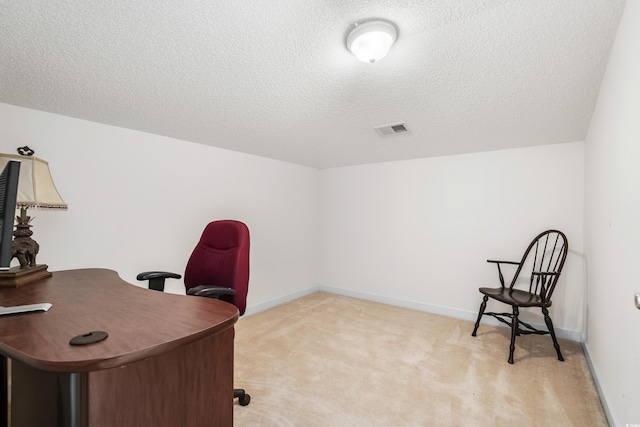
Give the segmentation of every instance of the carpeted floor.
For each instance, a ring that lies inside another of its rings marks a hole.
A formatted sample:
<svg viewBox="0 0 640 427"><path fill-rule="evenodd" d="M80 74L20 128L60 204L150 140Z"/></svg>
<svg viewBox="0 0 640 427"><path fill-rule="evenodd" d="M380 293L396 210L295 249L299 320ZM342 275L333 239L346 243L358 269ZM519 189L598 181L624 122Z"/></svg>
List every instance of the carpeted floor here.
<svg viewBox="0 0 640 427"><path fill-rule="evenodd" d="M580 343L559 340L565 362L558 361L549 336L521 336L516 340L515 365L507 364L510 329L482 324L476 337L471 336L473 324L467 321L320 292L239 320L236 326L235 386L245 388L252 398L249 407L234 406L234 426L258 426L608 426Z"/></svg>

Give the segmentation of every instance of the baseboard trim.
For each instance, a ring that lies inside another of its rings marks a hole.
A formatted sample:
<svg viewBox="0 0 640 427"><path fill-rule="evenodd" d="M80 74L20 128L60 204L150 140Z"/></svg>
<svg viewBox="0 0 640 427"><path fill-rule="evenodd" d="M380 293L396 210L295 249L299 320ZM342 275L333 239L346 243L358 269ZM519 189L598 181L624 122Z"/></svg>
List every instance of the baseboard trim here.
<svg viewBox="0 0 640 427"><path fill-rule="evenodd" d="M296 292L291 293L280 297L275 298L259 304L248 307L247 308L243 317L247 317L280 305L285 303L311 294L320 291L319 285Z"/></svg>
<svg viewBox="0 0 640 427"><path fill-rule="evenodd" d="M454 308L424 303L369 293L328 286L324 285L320 285L315 290L361 299L421 311L475 322L477 318L478 313ZM581 332L577 331L560 328L555 328L556 337L577 342L582 342ZM483 316L482 323L498 326L507 326L490 316ZM528 322L533 326L542 330L546 329L546 325L540 323Z"/></svg>
<svg viewBox="0 0 640 427"><path fill-rule="evenodd" d="M598 374L595 366L592 360L588 346L582 339L581 345L590 371L596 387L597 392L599 396L607 421L610 426L616 426L621 425L616 422L610 409L603 389L600 383Z"/></svg>
<svg viewBox="0 0 640 427"><path fill-rule="evenodd" d="M454 308L430 304L358 291L356 291L324 285L318 285L303 290L285 295L247 308L244 316L249 316L285 303L311 294L319 291L381 303L461 319L475 322L477 318L477 312L473 312ZM582 339L580 331L569 330L561 328L555 328L556 337L582 343ZM484 316L482 322L488 324L498 326L507 326L490 316ZM539 329L545 329L546 325L540 323L530 322L535 327Z"/></svg>

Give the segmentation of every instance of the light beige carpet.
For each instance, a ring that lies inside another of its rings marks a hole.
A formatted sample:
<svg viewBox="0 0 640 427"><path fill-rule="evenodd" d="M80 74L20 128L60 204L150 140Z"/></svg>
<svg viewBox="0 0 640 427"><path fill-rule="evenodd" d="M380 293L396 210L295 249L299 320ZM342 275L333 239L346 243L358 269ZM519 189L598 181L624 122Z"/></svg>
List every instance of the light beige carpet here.
<svg viewBox="0 0 640 427"><path fill-rule="evenodd" d="M249 407L234 406L234 426L587 426L607 426L606 420L581 347L577 342L559 340L565 362L558 361L549 336L521 336L516 340L515 365L507 364L510 329L481 324L477 337L471 337L472 322L320 292L239 320L236 329L235 386L245 388L252 397Z"/></svg>

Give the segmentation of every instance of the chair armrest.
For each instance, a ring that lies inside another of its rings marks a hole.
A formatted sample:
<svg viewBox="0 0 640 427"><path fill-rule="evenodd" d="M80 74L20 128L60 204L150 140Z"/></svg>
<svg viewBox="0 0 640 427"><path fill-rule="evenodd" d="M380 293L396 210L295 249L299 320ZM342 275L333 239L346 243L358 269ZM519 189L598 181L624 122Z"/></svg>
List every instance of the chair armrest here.
<svg viewBox="0 0 640 427"><path fill-rule="evenodd" d="M499 263L506 264L519 265L520 263L521 262L510 261L492 260L488 260L486 261L490 263L494 263L501 264Z"/></svg>
<svg viewBox="0 0 640 427"><path fill-rule="evenodd" d="M160 291L164 290L165 278L181 279L181 275L176 273L160 271L146 271L138 274L136 278L141 281L148 280L149 282L149 289Z"/></svg>
<svg viewBox="0 0 640 427"><path fill-rule="evenodd" d="M176 273L160 271L150 271L146 272L142 272L137 275L137 280L148 280L160 277L165 278L169 278L180 279L182 275Z"/></svg>
<svg viewBox="0 0 640 427"><path fill-rule="evenodd" d="M507 261L491 260L487 260L487 262L496 264L498 269L500 283L502 288L505 288L504 277L501 270L500 265L500 264L504 264L519 265L520 263L521 262Z"/></svg>
<svg viewBox="0 0 640 427"><path fill-rule="evenodd" d="M216 286L200 285L191 288L187 291L187 295L198 296L212 298L218 298L222 295L235 295L236 293L235 289Z"/></svg>

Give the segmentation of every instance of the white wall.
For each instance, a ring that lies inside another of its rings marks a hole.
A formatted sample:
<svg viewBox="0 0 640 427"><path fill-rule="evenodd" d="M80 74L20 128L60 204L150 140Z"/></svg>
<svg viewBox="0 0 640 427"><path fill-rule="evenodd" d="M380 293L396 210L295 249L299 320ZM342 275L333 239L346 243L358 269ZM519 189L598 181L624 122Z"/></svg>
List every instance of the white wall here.
<svg viewBox="0 0 640 427"><path fill-rule="evenodd" d="M56 186L69 207L67 212L32 211L34 237L41 247L37 262L49 265L49 271L87 267L101 267L116 270L125 281L145 286L134 279L138 272L159 269L183 273L185 264L205 225L211 220L231 218L246 222L251 232L251 276L248 306L255 306L317 285L317 266L319 172L315 169L154 135L8 105L0 103L0 152L16 154L16 147L27 145L36 151L35 155L48 161ZM172 292L184 293L181 282L173 280L167 289Z"/></svg>
<svg viewBox="0 0 640 427"><path fill-rule="evenodd" d="M555 325L577 340L584 321L583 192L584 143L577 142L538 147L321 170L322 225L321 284L345 293L367 294L374 299L407 305L400 300L412 301L414 307L475 320L481 299L480 286L498 286L496 266L485 263L488 258L518 261L529 242L540 232L550 228L562 229L569 239L570 253L550 311ZM523 314L524 318L543 320L539 314Z"/></svg>
<svg viewBox="0 0 640 427"><path fill-rule="evenodd" d="M640 186L640 115L640 50L637 45L640 38L640 1L628 1L618 31L586 141L585 192L585 247L588 269L588 323L586 329L586 346L611 421L615 426L640 425L640 311L634 307L633 295L640 292Z"/></svg>

